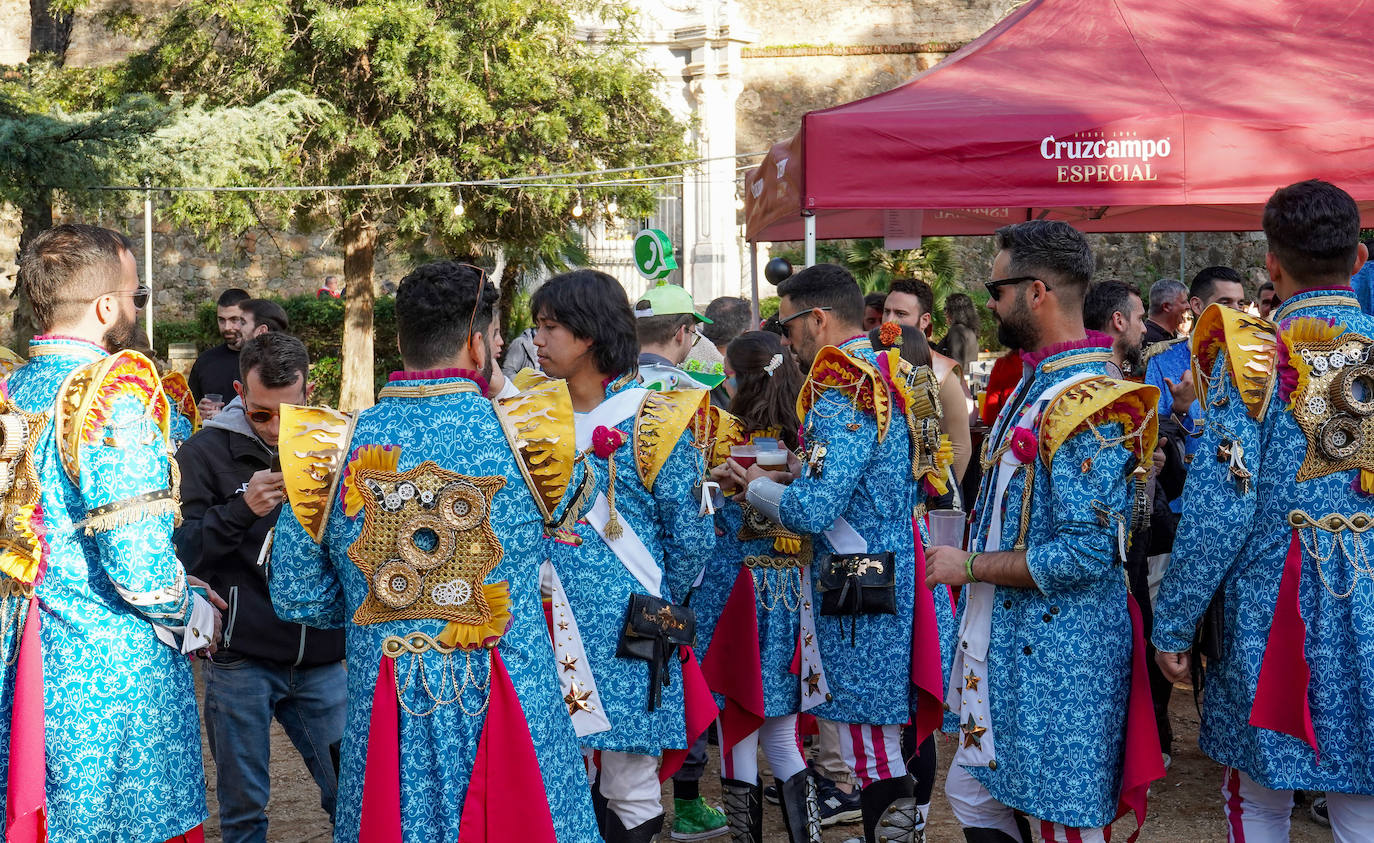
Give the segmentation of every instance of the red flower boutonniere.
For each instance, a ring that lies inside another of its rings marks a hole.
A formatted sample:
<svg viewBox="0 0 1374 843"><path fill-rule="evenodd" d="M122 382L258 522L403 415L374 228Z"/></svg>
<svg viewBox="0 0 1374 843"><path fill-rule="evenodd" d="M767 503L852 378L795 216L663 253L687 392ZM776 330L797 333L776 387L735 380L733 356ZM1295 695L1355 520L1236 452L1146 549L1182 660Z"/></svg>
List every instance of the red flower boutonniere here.
<svg viewBox="0 0 1374 843"><path fill-rule="evenodd" d="M1011 453L1021 465L1034 461L1037 451L1038 443L1036 435L1026 428L1018 426L1013 430L1010 447Z"/></svg>
<svg viewBox="0 0 1374 843"><path fill-rule="evenodd" d="M592 437L592 444L594 452L599 458L609 459L614 452L625 443L627 438L625 433L615 428L604 426L595 427Z"/></svg>

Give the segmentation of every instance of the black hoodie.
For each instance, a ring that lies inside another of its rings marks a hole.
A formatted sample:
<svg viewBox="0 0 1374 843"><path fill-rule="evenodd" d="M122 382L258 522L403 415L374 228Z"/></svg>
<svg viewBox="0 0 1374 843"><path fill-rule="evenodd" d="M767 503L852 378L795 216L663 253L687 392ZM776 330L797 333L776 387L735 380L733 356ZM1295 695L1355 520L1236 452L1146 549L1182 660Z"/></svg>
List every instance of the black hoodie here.
<svg viewBox="0 0 1374 843"><path fill-rule="evenodd" d="M244 500L247 483L255 472L270 469L274 454L252 431L237 399L181 446L176 455L182 476L181 489L183 523L173 533L177 553L188 572L207 581L229 604L224 620L223 643L215 659L238 656L295 666L314 666L340 661L344 655L343 630L320 630L279 620L272 607L265 568L258 564L265 538L280 513L280 505L263 518L255 515Z"/></svg>

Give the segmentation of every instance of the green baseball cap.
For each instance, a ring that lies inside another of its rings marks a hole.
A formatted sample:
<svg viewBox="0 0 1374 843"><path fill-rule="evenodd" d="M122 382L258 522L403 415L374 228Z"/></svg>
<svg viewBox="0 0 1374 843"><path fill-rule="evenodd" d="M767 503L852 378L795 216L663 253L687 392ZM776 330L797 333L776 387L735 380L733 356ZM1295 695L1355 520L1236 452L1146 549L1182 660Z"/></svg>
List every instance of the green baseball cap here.
<svg viewBox="0 0 1374 843"><path fill-rule="evenodd" d="M692 296L683 287L669 283L660 283L650 289L635 302L634 311L636 318L677 314L690 314L703 323L713 322L696 311Z"/></svg>

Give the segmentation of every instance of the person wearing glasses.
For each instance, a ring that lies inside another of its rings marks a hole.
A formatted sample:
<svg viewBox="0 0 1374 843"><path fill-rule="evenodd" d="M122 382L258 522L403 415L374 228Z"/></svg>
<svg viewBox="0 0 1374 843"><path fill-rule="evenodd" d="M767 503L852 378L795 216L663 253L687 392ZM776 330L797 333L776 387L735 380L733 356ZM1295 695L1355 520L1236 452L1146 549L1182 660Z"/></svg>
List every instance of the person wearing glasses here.
<svg viewBox="0 0 1374 843"><path fill-rule="evenodd" d="M210 583L228 602L223 645L206 666L204 715L210 751L215 763L221 837L227 843L267 840L268 824L270 727L274 718L282 724L319 787L321 808L332 819L338 785L330 750L342 737L346 707L343 631L317 629L280 620L273 610L262 556L264 543L286 497L277 459L281 404L303 404L309 399L308 356L303 341L283 333L265 333L245 342L238 356L241 373L234 386L239 395L175 453L182 477L182 523L175 533L177 552L188 570Z"/></svg>
<svg viewBox="0 0 1374 843"><path fill-rule="evenodd" d="M650 843L665 824L659 779L676 771L690 747L716 716L715 704L688 707L684 684L690 677L710 699L695 658L684 647L693 645L694 617L684 603L715 545L714 524L702 495L707 470L688 425L708 401L704 390L655 391L637 383L636 317L620 283L606 273L580 269L550 278L533 294L530 307L536 326L535 344L544 373L566 380L576 418L576 446L596 481L584 516L555 533L546 550L568 598L552 600L555 614L565 602L570 616L555 618L555 635L561 637L577 630L598 689L605 723L593 726L577 695L565 697L584 749L599 750L596 784L606 805L601 831L607 843Z"/></svg>
<svg viewBox="0 0 1374 843"><path fill-rule="evenodd" d="M1031 221L999 228L991 280L985 283L1001 344L1022 349L1025 376L989 431L968 549L935 545L926 552L926 583L961 587L960 624L946 699L959 724L957 749L945 785L951 808L972 843L1031 839L1016 812L1031 817L1044 840L1102 841L1124 798L1143 819L1145 787L1164 773L1153 718L1133 718L1131 741L1126 741L1125 712L1151 709L1140 630L1134 627L1122 565L1136 504L1135 469L1151 463L1157 431L1154 416L1157 389L1108 377L1112 340L1083 326L1083 303L1095 265L1086 237L1062 221Z"/></svg>
<svg viewBox="0 0 1374 843"><path fill-rule="evenodd" d="M779 284L779 325L807 375L797 403L804 453L784 470L768 470L756 463L736 472L735 483L746 489L746 502L765 518L794 533L811 536L814 553L802 606L803 624L814 623L814 651L803 634L801 710L838 724L840 751L858 778L865 841L923 840L924 819L915 800L914 783L903 762L899 732L917 711L918 746L940 723L939 689L918 689L912 669L914 649L938 659L940 647L934 624L914 629L916 594L913 513L926 497L923 483L941 441L932 375L917 403L885 354L880 362L863 330L864 298L852 275L842 267L824 263L804 269Z"/></svg>
<svg viewBox="0 0 1374 843"><path fill-rule="evenodd" d="M347 630L348 717L341 748L334 841L586 841L598 839L585 770L559 674L584 678L585 658L575 652L559 665L541 603L541 570L547 555L544 536L575 506L582 471L574 465L572 414L565 385L549 379L494 403L501 339L496 289L481 268L450 260L421 264L401 280L394 298L399 349L405 370L393 373L374 406L352 415L321 407L283 405L280 427L284 480L290 496L274 528L269 581L275 611L284 621ZM572 703L596 704L579 681Z"/></svg>
<svg viewBox="0 0 1374 843"><path fill-rule="evenodd" d="M172 549L173 523L179 512L166 432L171 411L152 361L126 348L134 341L138 305L146 302L129 240L114 231L87 225L60 225L35 236L21 257L18 278L30 297L40 332L29 344L29 361L7 378L8 399L24 413L51 415L47 423L23 425L15 413L5 412L6 448L30 448L31 459L2 498L8 539L0 571L0 658L7 667L0 688L0 777L6 781L8 839L83 840L197 840L207 813L195 690L188 654L214 650L224 602L186 573Z"/></svg>

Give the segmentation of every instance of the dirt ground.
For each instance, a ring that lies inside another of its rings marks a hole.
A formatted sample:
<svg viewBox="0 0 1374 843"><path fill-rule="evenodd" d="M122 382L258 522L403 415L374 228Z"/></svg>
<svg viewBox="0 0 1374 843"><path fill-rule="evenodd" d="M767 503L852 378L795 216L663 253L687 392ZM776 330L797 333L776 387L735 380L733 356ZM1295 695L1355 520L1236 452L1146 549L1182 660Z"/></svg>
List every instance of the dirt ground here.
<svg viewBox="0 0 1374 843"><path fill-rule="evenodd" d="M1196 748L1198 720L1190 691L1180 688L1174 695L1171 713L1176 734L1173 764L1166 779L1152 788L1147 821L1139 839L1143 843L1222 843L1227 837L1220 809L1221 769ZM270 823L268 839L273 843L317 843L330 840L330 823L319 805L319 793L298 754L279 726L274 725L271 750L272 794L267 811ZM930 843L959 843L963 838L943 799L943 774L936 787L927 834ZM1294 810L1290 843L1328 843L1332 834L1309 819L1305 805ZM212 759L206 747L205 760L209 786L210 818L205 830L207 843L220 843ZM713 804L719 806L718 759L714 749L701 790ZM765 838L770 841L786 840L777 807L765 804ZM825 831L825 843L839 843L863 832L860 823L833 827ZM1114 838L1123 842L1132 830L1133 819L1124 819L1116 824ZM944 738L938 746L942 771L954 747L952 739ZM664 803L671 806L671 787L664 787Z"/></svg>

